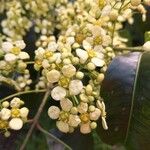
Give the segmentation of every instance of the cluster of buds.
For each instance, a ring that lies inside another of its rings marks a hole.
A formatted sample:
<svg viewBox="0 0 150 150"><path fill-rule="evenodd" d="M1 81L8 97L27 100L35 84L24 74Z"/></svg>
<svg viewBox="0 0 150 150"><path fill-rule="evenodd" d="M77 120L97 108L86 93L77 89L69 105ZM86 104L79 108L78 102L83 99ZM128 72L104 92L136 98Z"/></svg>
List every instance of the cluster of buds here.
<svg viewBox="0 0 150 150"><path fill-rule="evenodd" d="M3 133L4 131L5 136L9 136L10 134L9 129L16 130L20 130L23 126L23 125L27 120L28 114L29 112L28 108L24 107L20 107L25 103L19 98L16 97L14 98L9 102L7 101L2 102L0 112L0 129Z"/></svg>
<svg viewBox="0 0 150 150"><path fill-rule="evenodd" d="M24 49L26 45L25 45L24 41L17 41L15 42L4 42L2 43L2 47L0 49L0 74L6 76L4 75L8 75L15 71L17 71L19 73L24 73L25 70L27 66L27 64L23 61L28 59L30 58L27 52L22 51L22 49Z"/></svg>

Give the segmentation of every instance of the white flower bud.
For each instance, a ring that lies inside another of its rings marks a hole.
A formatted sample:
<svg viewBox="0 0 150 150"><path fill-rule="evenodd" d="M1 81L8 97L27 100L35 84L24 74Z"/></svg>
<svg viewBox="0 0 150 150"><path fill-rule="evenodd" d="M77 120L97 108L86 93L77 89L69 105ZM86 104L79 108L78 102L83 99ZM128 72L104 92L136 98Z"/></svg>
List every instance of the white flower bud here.
<svg viewBox="0 0 150 150"><path fill-rule="evenodd" d="M89 84L85 87L85 88L87 95L91 95L93 90L92 86Z"/></svg>
<svg viewBox="0 0 150 150"><path fill-rule="evenodd" d="M113 21L117 20L118 16L118 10L112 10L109 15L110 19Z"/></svg>
<svg viewBox="0 0 150 150"><path fill-rule="evenodd" d="M64 98L66 95L67 94L65 88L58 86L56 87L51 91L51 95L54 100L58 101Z"/></svg>
<svg viewBox="0 0 150 150"><path fill-rule="evenodd" d="M60 131L64 133L68 133L69 131L69 125L66 123L62 121L58 121L57 120L56 125Z"/></svg>
<svg viewBox="0 0 150 150"><path fill-rule="evenodd" d="M89 107L89 111L92 112L96 111L95 110L95 106L94 105L90 105Z"/></svg>
<svg viewBox="0 0 150 150"><path fill-rule="evenodd" d="M11 119L9 123L9 127L14 130L20 130L21 129L23 125L23 121L19 118L15 118Z"/></svg>
<svg viewBox="0 0 150 150"><path fill-rule="evenodd" d="M87 64L87 68L90 70L95 70L96 66L95 67L94 63L91 63L91 62Z"/></svg>
<svg viewBox="0 0 150 150"><path fill-rule="evenodd" d="M76 71L76 68L72 65L71 64L63 66L62 71L63 75L69 78L70 78L75 75Z"/></svg>
<svg viewBox="0 0 150 150"><path fill-rule="evenodd" d="M5 108L4 108L0 111L1 115L1 119L4 120L8 120L9 119L11 115L11 111L9 109Z"/></svg>
<svg viewBox="0 0 150 150"><path fill-rule="evenodd" d="M88 102L88 97L84 94L80 94L80 96L79 96L81 101L84 102Z"/></svg>
<svg viewBox="0 0 150 150"><path fill-rule="evenodd" d="M73 104L70 100L66 98L67 99L63 98L65 99L60 100L60 105L62 109L63 110L69 112L67 111L71 111L70 110L73 106Z"/></svg>
<svg viewBox="0 0 150 150"><path fill-rule="evenodd" d="M77 107L72 107L70 112L72 112L70 113L75 115L79 112L78 111Z"/></svg>
<svg viewBox="0 0 150 150"><path fill-rule="evenodd" d="M69 116L69 120L68 124L73 127L77 127L80 123L81 121L78 115L71 115Z"/></svg>
<svg viewBox="0 0 150 150"><path fill-rule="evenodd" d="M84 134L87 134L91 132L91 130L90 123L85 123L87 124L81 124L80 128L80 132Z"/></svg>
<svg viewBox="0 0 150 150"><path fill-rule="evenodd" d="M109 129L108 128L106 121L106 120L103 116L102 118L102 125L105 130Z"/></svg>
<svg viewBox="0 0 150 150"><path fill-rule="evenodd" d="M90 127L92 128L90 129L95 129L97 127L97 123L95 122L91 122Z"/></svg>
<svg viewBox="0 0 150 150"><path fill-rule="evenodd" d="M60 76L60 72L54 69L50 71L46 74L46 75L48 82L53 83L58 82L61 75Z"/></svg>
<svg viewBox="0 0 150 150"><path fill-rule="evenodd" d="M19 58L23 60L28 59L30 58L29 54L25 52L20 52L18 56Z"/></svg>
<svg viewBox="0 0 150 150"><path fill-rule="evenodd" d="M60 110L57 106L51 106L50 108L49 106L48 112L48 116L52 119L58 119L59 118Z"/></svg>
<svg viewBox="0 0 150 150"><path fill-rule="evenodd" d="M80 71L79 70L76 74L76 78L81 79L84 77L84 73Z"/></svg>
<svg viewBox="0 0 150 150"><path fill-rule="evenodd" d="M9 102L8 101L4 101L2 104L2 107L6 108L9 107Z"/></svg>
<svg viewBox="0 0 150 150"><path fill-rule="evenodd" d="M29 113L29 109L25 107L24 107L20 109L20 116L23 118L27 118L27 117Z"/></svg>
<svg viewBox="0 0 150 150"><path fill-rule="evenodd" d="M104 75L105 74L102 73L98 74L97 79L97 80L100 84L104 79Z"/></svg>
<svg viewBox="0 0 150 150"><path fill-rule="evenodd" d="M79 80L72 80L69 85L69 90L71 95L77 95L82 91L83 87L83 83Z"/></svg>

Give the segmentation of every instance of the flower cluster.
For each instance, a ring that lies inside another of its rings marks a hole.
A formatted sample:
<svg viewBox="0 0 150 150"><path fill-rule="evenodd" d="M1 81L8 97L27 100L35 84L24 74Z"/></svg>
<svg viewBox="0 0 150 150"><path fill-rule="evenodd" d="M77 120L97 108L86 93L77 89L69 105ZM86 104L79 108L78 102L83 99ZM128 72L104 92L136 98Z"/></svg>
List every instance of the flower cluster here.
<svg viewBox="0 0 150 150"><path fill-rule="evenodd" d="M8 136L9 134L8 128L9 129L16 130L20 130L23 126L23 125L27 120L28 115L29 111L28 108L24 107L20 107L25 103L19 98L16 97L14 98L9 102L7 101L2 102L0 112L0 130L5 133L5 136Z"/></svg>

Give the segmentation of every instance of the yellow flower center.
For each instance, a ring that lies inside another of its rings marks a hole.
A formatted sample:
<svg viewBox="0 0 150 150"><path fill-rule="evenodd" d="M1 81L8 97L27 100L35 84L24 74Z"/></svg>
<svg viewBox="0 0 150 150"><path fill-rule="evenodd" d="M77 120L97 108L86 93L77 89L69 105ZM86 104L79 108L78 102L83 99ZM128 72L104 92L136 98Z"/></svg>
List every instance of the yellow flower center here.
<svg viewBox="0 0 150 150"><path fill-rule="evenodd" d="M97 45L101 45L102 43L102 37L100 36L98 36L94 38L93 41L94 46Z"/></svg>
<svg viewBox="0 0 150 150"><path fill-rule="evenodd" d="M44 53L44 57L47 58L52 57L53 56L53 52L49 51L47 51Z"/></svg>
<svg viewBox="0 0 150 150"><path fill-rule="evenodd" d="M61 77L58 83L59 83L60 86L65 87L65 88L69 86L69 78L63 77Z"/></svg>
<svg viewBox="0 0 150 150"><path fill-rule="evenodd" d="M60 112L59 120L63 120L61 121L67 122L69 118L69 113L67 112L62 111L61 114Z"/></svg>
<svg viewBox="0 0 150 150"><path fill-rule="evenodd" d="M13 117L20 117L20 110L17 108L13 108L11 111L12 118Z"/></svg>
<svg viewBox="0 0 150 150"><path fill-rule="evenodd" d="M18 47L13 47L11 50L12 53L16 55L18 55L20 53L21 49Z"/></svg>
<svg viewBox="0 0 150 150"><path fill-rule="evenodd" d="M43 63L39 60L35 60L35 64L39 66L43 65L41 64Z"/></svg>
<svg viewBox="0 0 150 150"><path fill-rule="evenodd" d="M88 113L83 113L85 114L81 114L80 117L81 121L84 123L85 123L89 122L90 118Z"/></svg>
<svg viewBox="0 0 150 150"><path fill-rule="evenodd" d="M105 4L105 0L99 0L98 3L99 7L102 8L103 8Z"/></svg>
<svg viewBox="0 0 150 150"><path fill-rule="evenodd" d="M82 34L80 33L76 35L75 39L77 43L81 44L85 38L86 37Z"/></svg>
<svg viewBox="0 0 150 150"><path fill-rule="evenodd" d="M0 120L0 129L4 129L8 127L8 122L4 120Z"/></svg>
<svg viewBox="0 0 150 150"><path fill-rule="evenodd" d="M96 52L93 50L89 50L87 51L89 56L90 57L92 58L96 56Z"/></svg>

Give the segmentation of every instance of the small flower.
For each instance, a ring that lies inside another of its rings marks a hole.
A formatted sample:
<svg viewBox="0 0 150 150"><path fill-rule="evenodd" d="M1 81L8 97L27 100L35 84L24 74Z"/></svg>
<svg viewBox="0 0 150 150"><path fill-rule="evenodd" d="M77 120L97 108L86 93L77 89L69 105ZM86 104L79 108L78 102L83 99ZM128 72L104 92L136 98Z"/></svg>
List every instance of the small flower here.
<svg viewBox="0 0 150 150"><path fill-rule="evenodd" d="M14 130L20 130L21 129L23 125L23 121L19 118L15 118L11 119L9 123L9 127Z"/></svg>
<svg viewBox="0 0 150 150"><path fill-rule="evenodd" d="M83 88L83 83L79 80L72 80L69 85L69 90L71 95L78 95L81 91Z"/></svg>
<svg viewBox="0 0 150 150"><path fill-rule="evenodd" d="M73 103L68 99L66 98L62 98L64 99L60 100L60 104L61 108L65 111L70 111L73 106Z"/></svg>
<svg viewBox="0 0 150 150"><path fill-rule="evenodd" d="M54 69L50 71L46 74L46 75L48 82L53 83L58 82L61 75L60 76L60 72Z"/></svg>
<svg viewBox="0 0 150 150"><path fill-rule="evenodd" d="M52 119L58 119L59 118L60 110L57 106L51 106L50 108L49 106L48 112L48 116Z"/></svg>
<svg viewBox="0 0 150 150"><path fill-rule="evenodd" d="M66 123L62 121L58 121L57 120L56 125L61 132L68 133L69 131L69 127L68 123Z"/></svg>
<svg viewBox="0 0 150 150"><path fill-rule="evenodd" d="M58 86L56 87L51 91L51 95L54 100L58 101L64 98L66 95L67 94L65 88Z"/></svg>
<svg viewBox="0 0 150 150"><path fill-rule="evenodd" d="M63 75L69 78L70 78L75 75L76 71L76 68L71 64L63 66L62 71Z"/></svg>

